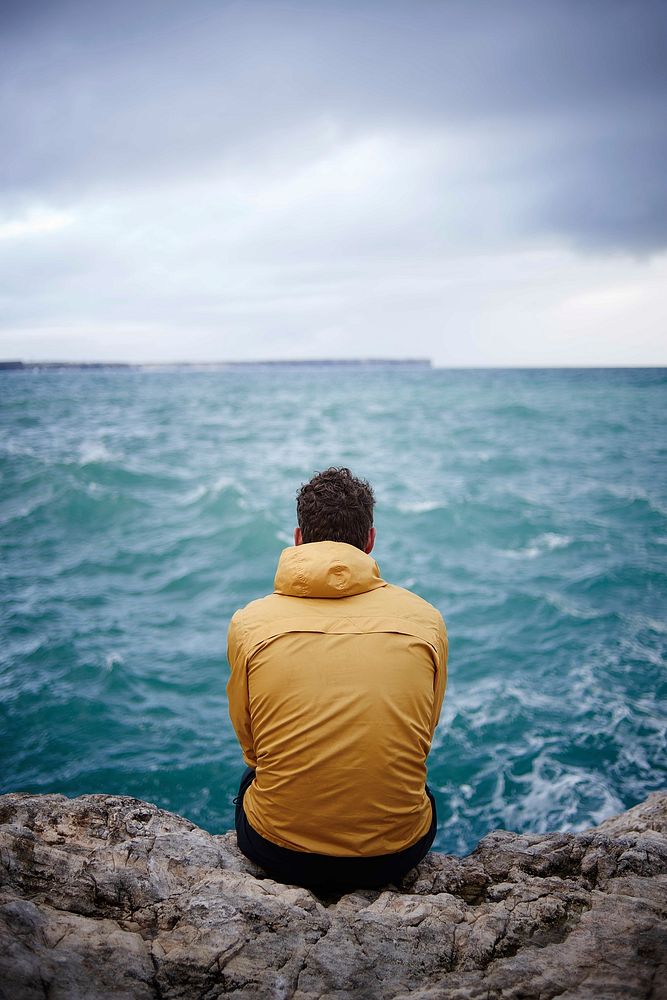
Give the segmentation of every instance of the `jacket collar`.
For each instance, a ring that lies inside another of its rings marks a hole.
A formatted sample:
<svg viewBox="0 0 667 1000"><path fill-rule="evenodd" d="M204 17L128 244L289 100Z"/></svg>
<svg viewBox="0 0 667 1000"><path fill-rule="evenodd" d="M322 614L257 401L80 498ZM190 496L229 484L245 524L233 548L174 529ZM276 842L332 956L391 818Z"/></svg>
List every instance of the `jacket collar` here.
<svg viewBox="0 0 667 1000"><path fill-rule="evenodd" d="M381 578L378 566L372 557L354 546L344 542L325 541L306 543L284 549L280 556L274 583L274 593L290 596L317 598L337 598L353 596L386 586L386 582Z"/></svg>

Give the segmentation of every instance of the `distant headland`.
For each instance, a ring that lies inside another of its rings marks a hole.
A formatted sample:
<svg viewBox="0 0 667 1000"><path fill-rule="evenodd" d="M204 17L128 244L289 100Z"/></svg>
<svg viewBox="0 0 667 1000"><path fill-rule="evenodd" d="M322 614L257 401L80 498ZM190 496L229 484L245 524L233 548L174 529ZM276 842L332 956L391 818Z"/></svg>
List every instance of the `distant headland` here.
<svg viewBox="0 0 667 1000"><path fill-rule="evenodd" d="M432 368L432 360L424 358L342 358L314 359L278 359L207 362L151 362L141 363L119 362L24 361L18 360L0 360L0 370L10 371L58 370L63 369L89 370L109 369L142 370L173 370L178 369L201 370L219 370L245 368L270 367L302 368L307 367L403 367Z"/></svg>

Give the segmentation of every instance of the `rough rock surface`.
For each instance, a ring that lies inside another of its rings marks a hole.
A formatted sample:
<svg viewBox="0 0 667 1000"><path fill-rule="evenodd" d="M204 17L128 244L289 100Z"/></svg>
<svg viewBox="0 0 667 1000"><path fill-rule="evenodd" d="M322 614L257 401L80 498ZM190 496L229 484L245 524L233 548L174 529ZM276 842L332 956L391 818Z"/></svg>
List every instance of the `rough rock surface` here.
<svg viewBox="0 0 667 1000"><path fill-rule="evenodd" d="M304 889L281 885L267 878L238 852L233 834L212 836L183 818L135 798L100 794L77 797L16 793L0 796L0 995L7 1000L68 1000L104 998L297 998L445 998L449 1000L659 998L667 997L667 793L654 793L644 803L588 832L522 836L498 830L485 837L471 855L461 858L432 853L399 885L323 899Z"/></svg>

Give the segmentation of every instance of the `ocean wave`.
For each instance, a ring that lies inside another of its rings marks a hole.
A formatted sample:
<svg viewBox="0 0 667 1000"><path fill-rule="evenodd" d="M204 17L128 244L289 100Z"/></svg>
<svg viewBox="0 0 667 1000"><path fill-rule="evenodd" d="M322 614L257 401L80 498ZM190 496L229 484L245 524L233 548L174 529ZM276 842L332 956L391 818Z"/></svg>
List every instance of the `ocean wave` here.
<svg viewBox="0 0 667 1000"><path fill-rule="evenodd" d="M152 595L185 595L191 599L195 598L204 591L210 588L212 580L210 572L206 569L189 569L180 570L170 575L168 580L151 590Z"/></svg>
<svg viewBox="0 0 667 1000"><path fill-rule="evenodd" d="M404 513L423 513L445 509L446 505L441 501L433 500L424 500L420 501L404 501L396 504L396 509Z"/></svg>
<svg viewBox="0 0 667 1000"><path fill-rule="evenodd" d="M562 535L552 532L547 532L535 538L533 542L524 547L513 549L498 550L498 554L514 559L534 559L546 553L557 549L564 548L572 544L573 540L572 536Z"/></svg>
<svg viewBox="0 0 667 1000"><path fill-rule="evenodd" d="M504 770L498 774L494 794L490 804L490 814L499 818L505 829L526 829L538 833L545 833L552 829L578 831L594 825L623 810L623 801L611 788L609 782L599 773L581 768L564 766L547 753L541 753L533 760L529 774L517 775Z"/></svg>
<svg viewBox="0 0 667 1000"><path fill-rule="evenodd" d="M198 485L181 496L177 498L176 502L182 506L187 506L196 504L201 498L207 495L210 488L203 484L198 484Z"/></svg>
<svg viewBox="0 0 667 1000"><path fill-rule="evenodd" d="M662 604L661 597L667 590L667 570L653 566L628 561L589 573L584 574L574 581L565 585L566 593L584 594L593 599L604 599L606 603L617 598L617 594L627 591L636 595L654 593L657 606Z"/></svg>
<svg viewBox="0 0 667 1000"><path fill-rule="evenodd" d="M18 508L7 503L7 509L0 514L0 525L6 528L12 525L22 531L39 526L45 530L48 525L54 526L58 524L63 528L78 533L100 524L100 518L107 529L110 524L130 518L135 512L149 508L148 502L140 497L123 495L98 483L71 483L46 487L44 492L24 502Z"/></svg>
<svg viewBox="0 0 667 1000"><path fill-rule="evenodd" d="M638 488L637 485L595 482L584 486L579 490L580 495L588 497L598 501L606 512L629 512L634 509L639 516L648 511L662 518L667 518L667 506L656 497L644 489Z"/></svg>
<svg viewBox="0 0 667 1000"><path fill-rule="evenodd" d="M30 519L48 506L52 499L53 494L52 490L48 490L47 495L40 495L33 498L25 500L20 498L15 498L10 501L5 501L3 505L5 509L0 511L0 525L6 529L13 525L18 525L19 522L29 522Z"/></svg>
<svg viewBox="0 0 667 1000"><path fill-rule="evenodd" d="M595 608L588 605L584 606L579 602L575 602L564 597L562 593L552 591L544 593L544 599L557 611L563 616L585 622L598 621L604 619L621 619L620 613L613 610Z"/></svg>
<svg viewBox="0 0 667 1000"><path fill-rule="evenodd" d="M225 475L217 477L212 483L199 483L184 495L179 502L185 505L197 506L199 509L222 513L230 506L243 511L247 508L247 491L242 485Z"/></svg>
<svg viewBox="0 0 667 1000"><path fill-rule="evenodd" d="M520 403L506 403L495 406L491 412L493 419L503 420L508 418L512 420L516 419L520 422L525 422L531 424L536 421L540 421L549 415L533 406Z"/></svg>
<svg viewBox="0 0 667 1000"><path fill-rule="evenodd" d="M83 466L95 463L107 463L120 461L122 456L117 452L112 451L104 442L97 440L93 441L85 441L80 444L78 456L71 460L77 464Z"/></svg>
<svg viewBox="0 0 667 1000"><path fill-rule="evenodd" d="M0 453L10 458L19 457L24 457L35 458L37 455L36 448L8 436L0 439Z"/></svg>
<svg viewBox="0 0 667 1000"><path fill-rule="evenodd" d="M121 653L115 651L111 651L105 655L104 661L105 669L109 671L115 667L124 663L124 658Z"/></svg>

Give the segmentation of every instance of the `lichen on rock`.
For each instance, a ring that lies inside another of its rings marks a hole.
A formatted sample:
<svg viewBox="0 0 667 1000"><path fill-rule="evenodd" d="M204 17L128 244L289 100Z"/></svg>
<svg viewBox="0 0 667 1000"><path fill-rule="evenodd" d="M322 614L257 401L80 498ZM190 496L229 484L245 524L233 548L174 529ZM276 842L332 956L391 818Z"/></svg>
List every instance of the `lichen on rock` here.
<svg viewBox="0 0 667 1000"><path fill-rule="evenodd" d="M273 882L237 850L234 834L211 835L179 816L130 796L9 793L0 797L0 996L5 1000L93 1000L104 998L277 998L301 1000L359 998L451 1000L659 998L667 997L667 793L653 793L644 803L585 832L521 835L497 830L484 838L473 853L463 858L432 853L399 884L322 899L305 889Z"/></svg>

